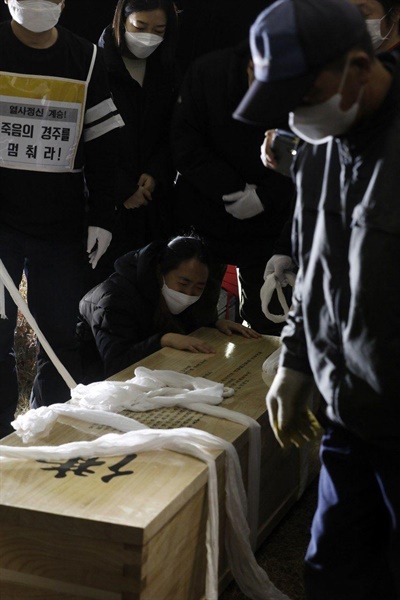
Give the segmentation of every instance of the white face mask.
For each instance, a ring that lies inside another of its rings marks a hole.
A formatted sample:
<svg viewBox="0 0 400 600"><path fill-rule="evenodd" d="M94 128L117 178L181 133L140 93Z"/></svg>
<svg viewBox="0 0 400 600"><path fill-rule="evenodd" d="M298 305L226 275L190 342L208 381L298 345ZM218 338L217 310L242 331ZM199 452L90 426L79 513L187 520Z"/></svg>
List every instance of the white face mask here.
<svg viewBox="0 0 400 600"><path fill-rule="evenodd" d="M179 314L187 308L199 300L201 296L190 296L186 294L176 291L168 287L164 281L161 291L170 312L175 315Z"/></svg>
<svg viewBox="0 0 400 600"><path fill-rule="evenodd" d="M377 50L383 43L388 38L392 31L394 26L394 22L391 28L385 37L382 36L381 31L381 22L389 13L385 15L380 19L367 19L366 22L367 29L371 38L374 50Z"/></svg>
<svg viewBox="0 0 400 600"><path fill-rule="evenodd" d="M302 139L309 143L316 145L322 144L326 142L333 136L344 134L351 126L355 121L360 105L360 101L363 90L363 87L360 93L359 97L349 109L345 111L340 108L342 97L341 91L346 77L348 67L347 63L340 82L338 92L326 101L313 106L303 106L296 109L289 115L289 123L291 130Z"/></svg>
<svg viewBox="0 0 400 600"><path fill-rule="evenodd" d="M130 52L135 56L140 59L144 59L151 55L156 49L160 45L164 38L158 35L149 33L139 33L125 31L125 41Z"/></svg>
<svg viewBox="0 0 400 600"><path fill-rule="evenodd" d="M8 7L13 20L32 32L39 33L50 30L58 23L62 9L62 4L55 4L47 0L25 0L21 2L17 0L9 0Z"/></svg>

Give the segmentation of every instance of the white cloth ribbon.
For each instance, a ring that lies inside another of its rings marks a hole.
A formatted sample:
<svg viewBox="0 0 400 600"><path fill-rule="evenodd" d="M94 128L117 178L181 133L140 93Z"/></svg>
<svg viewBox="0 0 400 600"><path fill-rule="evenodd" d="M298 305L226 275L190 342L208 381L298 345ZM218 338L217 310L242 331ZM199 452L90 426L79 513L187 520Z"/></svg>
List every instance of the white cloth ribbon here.
<svg viewBox="0 0 400 600"><path fill-rule="evenodd" d="M5 289L4 284L0 276L0 318L2 319L6 319L5 304Z"/></svg>
<svg viewBox="0 0 400 600"><path fill-rule="evenodd" d="M261 304L263 312L268 319L275 323L280 323L286 321L289 312L289 308L280 283L273 273L267 276L263 285L260 291ZM275 290L276 290L278 298L283 310L283 315L275 315L271 314L268 308L270 301ZM288 271L286 275L289 284L293 287L295 280L295 274Z"/></svg>

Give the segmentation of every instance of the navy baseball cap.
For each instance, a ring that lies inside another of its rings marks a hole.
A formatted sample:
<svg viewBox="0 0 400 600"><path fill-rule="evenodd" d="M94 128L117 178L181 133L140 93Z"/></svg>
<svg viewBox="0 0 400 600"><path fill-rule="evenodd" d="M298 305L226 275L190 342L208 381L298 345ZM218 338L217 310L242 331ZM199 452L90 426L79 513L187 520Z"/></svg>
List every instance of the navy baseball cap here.
<svg viewBox="0 0 400 600"><path fill-rule="evenodd" d="M287 120L288 114L301 104L303 98L311 88L318 74L324 66L345 54L348 50L362 41L369 38L364 18L359 10L348 0L279 0L260 13L250 30L250 42L254 68L255 79L233 115L236 119L252 124L262 125L267 128L273 128Z"/></svg>

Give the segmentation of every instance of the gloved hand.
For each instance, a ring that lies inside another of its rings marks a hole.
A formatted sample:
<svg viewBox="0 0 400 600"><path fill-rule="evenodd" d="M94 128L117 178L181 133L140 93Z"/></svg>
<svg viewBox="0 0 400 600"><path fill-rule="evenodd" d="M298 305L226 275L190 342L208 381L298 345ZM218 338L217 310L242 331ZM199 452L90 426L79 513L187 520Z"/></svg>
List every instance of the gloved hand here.
<svg viewBox="0 0 400 600"><path fill-rule="evenodd" d="M251 184L246 184L245 190L227 194L222 196L224 203L225 210L234 217L241 220L253 217L264 211L264 208L261 201L258 196L256 190L256 186Z"/></svg>
<svg viewBox="0 0 400 600"><path fill-rule="evenodd" d="M313 377L286 367L279 367L266 399L270 423L279 444L284 448L289 448L292 442L297 448L318 436L321 429L316 419L308 407L310 396L317 389L314 382Z"/></svg>
<svg viewBox="0 0 400 600"><path fill-rule="evenodd" d="M264 275L264 280L266 280L267 276L273 273L275 277L280 283L281 287L285 287L289 283L286 272L292 270L294 264L290 256L278 254L274 254L269 260L266 265Z"/></svg>
<svg viewBox="0 0 400 600"><path fill-rule="evenodd" d="M110 243L112 238L112 233L102 228L95 226L89 226L88 229L87 248L87 252L89 253L89 262L92 266L93 269L95 269L100 258L104 254L108 247Z"/></svg>

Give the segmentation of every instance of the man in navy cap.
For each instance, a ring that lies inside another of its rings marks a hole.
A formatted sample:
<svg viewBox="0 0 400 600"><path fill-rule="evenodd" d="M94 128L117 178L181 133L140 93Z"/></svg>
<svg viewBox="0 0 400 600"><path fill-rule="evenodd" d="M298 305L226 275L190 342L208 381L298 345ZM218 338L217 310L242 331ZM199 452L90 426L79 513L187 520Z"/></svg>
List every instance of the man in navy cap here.
<svg viewBox="0 0 400 600"><path fill-rule="evenodd" d="M319 498L306 560L306 589L309 600L399 600L400 594L400 356L399 266L400 260L400 59L396 53L375 57L362 14L347 0L280 0L261 13L251 29L251 44L256 80L236 110L236 118L273 128L285 114L293 131L306 142L299 151L294 169L297 187L297 202L292 236L299 268L294 295L294 307L284 332L280 366L266 399L272 427L282 447L301 443L315 435L314 421L307 407L308 394L316 385L322 397L324 434L322 441Z"/></svg>

